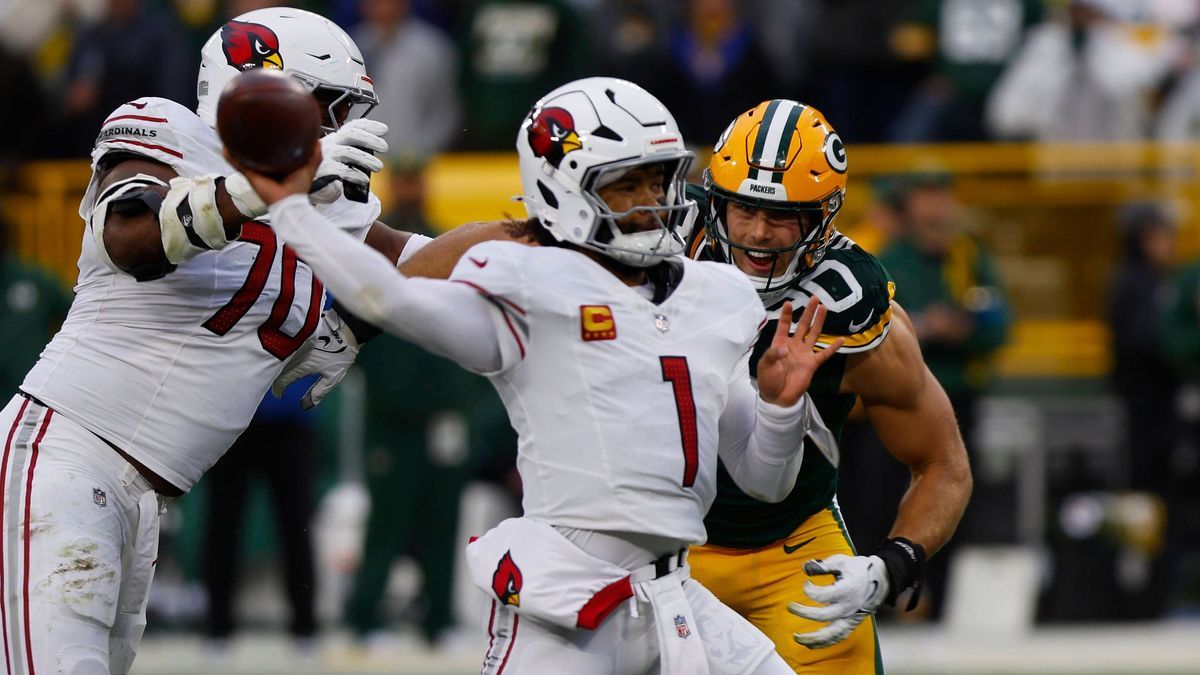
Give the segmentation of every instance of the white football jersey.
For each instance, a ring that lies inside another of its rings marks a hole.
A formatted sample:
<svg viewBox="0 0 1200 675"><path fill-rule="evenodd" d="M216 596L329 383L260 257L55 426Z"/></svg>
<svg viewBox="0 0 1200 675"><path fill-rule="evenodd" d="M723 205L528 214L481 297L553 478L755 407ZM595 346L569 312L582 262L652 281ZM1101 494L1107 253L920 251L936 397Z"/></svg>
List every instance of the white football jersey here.
<svg viewBox="0 0 1200 675"><path fill-rule="evenodd" d="M161 279L142 282L112 270L99 259L91 234L84 235L74 302L60 332L54 337L24 381L21 389L123 450L180 489L188 490L248 426L260 401L285 362L315 330L323 304L324 290L312 273L263 221L247 223L241 238L220 251L205 252L189 260ZM131 152L165 163L182 176L227 175L234 171L222 157L219 136L190 110L166 99L144 98L120 106L103 125L92 154L93 177L79 211L87 223L98 191L95 163L111 152ZM332 221L362 237L380 213L379 201L373 195L365 205L343 199L318 209Z"/></svg>
<svg viewBox="0 0 1200 675"><path fill-rule="evenodd" d="M666 301L655 305L584 254L565 248L528 246L507 242L486 242L472 247L458 264L450 280L470 284L502 310L494 322L502 344L503 366L489 376L501 395L519 437L518 467L524 483L524 515L555 525L601 531L640 533L697 543L706 539L702 520L715 495L719 420L728 400L732 383L748 377L746 361L766 314L750 282L733 266L680 259L682 279Z"/></svg>

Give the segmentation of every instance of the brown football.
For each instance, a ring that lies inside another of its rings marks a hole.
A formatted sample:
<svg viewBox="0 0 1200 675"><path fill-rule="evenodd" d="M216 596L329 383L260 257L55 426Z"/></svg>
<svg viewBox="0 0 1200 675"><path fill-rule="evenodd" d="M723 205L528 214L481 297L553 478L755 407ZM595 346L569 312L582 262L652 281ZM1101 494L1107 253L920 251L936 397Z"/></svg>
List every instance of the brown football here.
<svg viewBox="0 0 1200 675"><path fill-rule="evenodd" d="M301 84L280 70L260 68L237 74L222 91L217 108L217 131L228 153L246 168L277 178L288 175L309 161L321 132L321 115L318 101Z"/></svg>

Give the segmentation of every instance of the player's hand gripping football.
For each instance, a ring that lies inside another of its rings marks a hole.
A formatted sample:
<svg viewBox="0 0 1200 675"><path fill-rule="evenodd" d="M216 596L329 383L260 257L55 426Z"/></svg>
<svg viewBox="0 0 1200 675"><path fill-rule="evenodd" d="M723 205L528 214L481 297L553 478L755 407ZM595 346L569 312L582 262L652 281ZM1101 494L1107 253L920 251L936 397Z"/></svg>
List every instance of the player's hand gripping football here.
<svg viewBox="0 0 1200 675"><path fill-rule="evenodd" d="M845 341L841 337L824 349L816 349L816 342L822 330L827 311L814 295L806 306L794 335L789 335L792 307L791 302L785 302L780 312L780 319L771 345L758 362L757 375L760 397L766 402L785 407L795 405L808 389L815 371L833 356Z"/></svg>

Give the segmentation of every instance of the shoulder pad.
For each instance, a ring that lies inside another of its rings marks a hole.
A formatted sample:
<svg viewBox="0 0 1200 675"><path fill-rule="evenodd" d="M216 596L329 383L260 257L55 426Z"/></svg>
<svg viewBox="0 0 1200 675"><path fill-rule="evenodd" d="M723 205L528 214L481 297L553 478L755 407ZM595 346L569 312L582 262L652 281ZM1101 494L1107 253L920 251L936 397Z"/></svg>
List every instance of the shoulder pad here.
<svg viewBox="0 0 1200 675"><path fill-rule="evenodd" d="M207 175L227 175L233 171L231 166L224 160L220 141L215 131L204 124L193 111L173 101L161 98L147 97L125 103L112 112L102 124L91 154L93 171L93 176L79 210L81 217L87 220L96 201L99 178L98 162L110 153L135 154L171 167L179 176L196 177Z"/></svg>
<svg viewBox="0 0 1200 675"><path fill-rule="evenodd" d="M474 245L461 256L450 276L450 280L466 283L487 296L518 297L523 294L524 276L523 272L525 253L532 248L515 242L499 241L484 241Z"/></svg>
<svg viewBox="0 0 1200 675"><path fill-rule="evenodd" d="M530 338L529 314L530 310L525 273L527 254L536 248L514 242L502 241L484 241L471 247L462 255L449 278L451 282L465 284L492 303L501 313L506 331L500 331L511 335L514 341L502 343L510 346L507 352L502 346L502 353L507 353L506 363L501 370L507 370L513 363L524 359L526 347Z"/></svg>
<svg viewBox="0 0 1200 675"><path fill-rule="evenodd" d="M704 294L708 308L728 317L741 316L748 312L754 316L756 322L748 324L744 321L739 321L740 325L747 326L747 331L742 337L748 346L753 346L767 322L767 314L755 289L747 276L733 265L710 261L699 261L685 260L685 275L704 275L706 284Z"/></svg>
<svg viewBox="0 0 1200 675"><path fill-rule="evenodd" d="M142 155L172 167L181 176L195 176L210 173L226 174L231 171L221 155L221 145L215 131L203 123L193 111L173 101L161 98L147 97L123 104L111 113L102 124L92 152L93 164L110 152L130 152Z"/></svg>
<svg viewBox="0 0 1200 675"><path fill-rule="evenodd" d="M846 339L841 352L853 353L872 349L885 339L892 319L891 299L894 293L894 285L878 260L845 236L834 233L823 260L808 274L799 281L798 288L808 295L817 295L828 310L820 343L828 343L840 336Z"/></svg>

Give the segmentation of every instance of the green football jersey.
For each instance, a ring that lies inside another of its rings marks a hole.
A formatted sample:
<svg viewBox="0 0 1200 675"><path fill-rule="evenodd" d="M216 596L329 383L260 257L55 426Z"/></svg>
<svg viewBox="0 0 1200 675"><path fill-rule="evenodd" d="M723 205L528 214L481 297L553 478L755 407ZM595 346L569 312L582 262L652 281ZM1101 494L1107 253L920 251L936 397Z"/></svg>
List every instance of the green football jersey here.
<svg viewBox="0 0 1200 675"><path fill-rule="evenodd" d="M768 308L769 322L763 330L751 358L751 375L755 376L757 361L769 346L775 331L781 306L786 299L792 299L794 311L793 321L797 321L810 296L816 293L828 310L819 344L828 344L840 336L846 339L843 348L815 374L809 393L828 428L839 438L845 421L855 402L855 395L839 393L848 355L873 349L886 339L892 318L890 301L893 291L892 284L884 268L875 258L848 238L835 231L820 263L809 273L792 283L787 296ZM765 503L751 497L739 489L723 465L718 465L718 494L705 520L709 544L738 548L758 548L785 538L810 516L829 506L836 494L838 470L816 447L808 444L795 486L789 495L780 503ZM711 260L723 258L720 253L696 242L694 257Z"/></svg>

